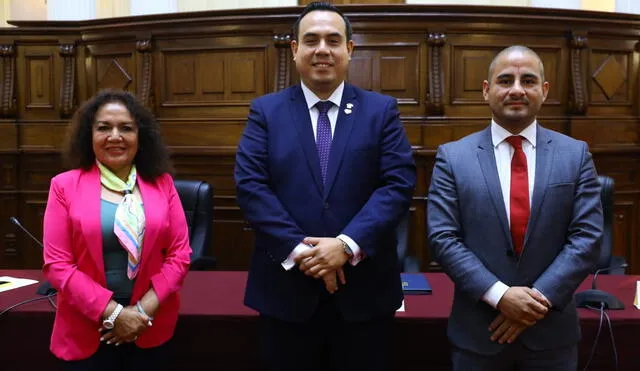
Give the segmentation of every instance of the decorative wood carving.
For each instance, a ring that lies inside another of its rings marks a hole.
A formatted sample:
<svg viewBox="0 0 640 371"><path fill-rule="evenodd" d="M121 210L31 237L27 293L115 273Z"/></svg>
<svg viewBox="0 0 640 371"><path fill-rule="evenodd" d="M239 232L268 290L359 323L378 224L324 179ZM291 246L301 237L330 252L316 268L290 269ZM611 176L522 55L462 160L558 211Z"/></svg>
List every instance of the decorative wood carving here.
<svg viewBox="0 0 640 371"><path fill-rule="evenodd" d="M292 57L290 47L292 36L291 34L278 34L273 37L275 47L277 51L278 58L278 62L276 65L274 91L279 91L288 87L291 82L291 71Z"/></svg>
<svg viewBox="0 0 640 371"><path fill-rule="evenodd" d="M138 94L137 93L138 98L146 107L151 108L152 106L151 100L152 82L153 63L152 46L151 39L141 40L136 42L136 50L142 55L142 66Z"/></svg>
<svg viewBox="0 0 640 371"><path fill-rule="evenodd" d="M101 56L93 58L97 66L103 65L103 71L97 72L101 76L97 82L97 90L108 89L117 89L128 90L133 78L129 72L132 68L131 63L132 58L128 56L122 57Z"/></svg>
<svg viewBox="0 0 640 371"><path fill-rule="evenodd" d="M627 88L627 72L629 61L629 56L625 53L615 53L609 52L605 53L601 53L592 52L592 56L601 58L604 54L604 59L601 64L597 66L591 77L593 82L598 88L603 96L603 102L612 102L620 98L628 102ZM593 103L596 101L593 91L589 101ZM591 66L595 66L593 63Z"/></svg>
<svg viewBox="0 0 640 371"><path fill-rule="evenodd" d="M429 65L428 76L429 74L428 107L428 114L433 115L441 115L444 113L443 100L444 87L443 82L443 78L444 74L442 66L442 48L446 41L446 35L441 33L429 33L427 40L428 45Z"/></svg>
<svg viewBox="0 0 640 371"><path fill-rule="evenodd" d="M59 47L59 53L62 59L62 67L63 65L60 94L60 114L62 118L70 117L73 113L75 97L76 75L76 65L75 54L76 48L75 44L61 44Z"/></svg>
<svg viewBox="0 0 640 371"><path fill-rule="evenodd" d="M16 112L15 85L16 74L15 65L16 61L15 56L15 46L12 44L7 44L3 45L0 45L0 55L2 58L2 84L0 88L0 117L13 117Z"/></svg>
<svg viewBox="0 0 640 371"><path fill-rule="evenodd" d="M573 35L570 42L571 54L570 61L571 59L571 83L569 107L570 113L577 114L586 114L587 108L585 86L586 86L585 77L584 79L585 73L582 67L582 51L587 44L587 39L585 36Z"/></svg>
<svg viewBox="0 0 640 371"><path fill-rule="evenodd" d="M25 68L23 72L17 70L18 78L24 77L24 82L21 87L24 91L23 99L18 93L18 101L24 104L25 110L33 115L29 118L41 118L37 112L50 111L54 110L56 103L54 82L55 78L54 56L51 54L30 53L25 50L24 63ZM63 79L60 75L60 88L59 92L62 93L62 83ZM19 65L23 61L17 61Z"/></svg>

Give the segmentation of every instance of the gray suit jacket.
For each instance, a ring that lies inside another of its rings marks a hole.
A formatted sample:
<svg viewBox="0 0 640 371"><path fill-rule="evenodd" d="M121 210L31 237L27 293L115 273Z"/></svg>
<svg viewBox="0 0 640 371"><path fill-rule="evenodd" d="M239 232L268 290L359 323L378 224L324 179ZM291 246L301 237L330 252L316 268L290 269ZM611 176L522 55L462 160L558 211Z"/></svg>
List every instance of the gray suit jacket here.
<svg viewBox="0 0 640 371"><path fill-rule="evenodd" d="M497 354L505 346L491 341L488 325L500 313L481 300L483 295L498 279L510 286L522 286L535 287L551 301L553 308L547 316L519 336L524 345L535 350L555 348L575 344L580 338L578 319L573 294L577 287L593 269L598 255L603 222L597 177L592 158L585 143L537 125L535 182L530 217L522 255L518 258L514 252L492 144L490 127L459 140L439 147L428 197L428 236L435 258L455 283L454 301L448 327L448 335L455 346L486 355Z"/></svg>

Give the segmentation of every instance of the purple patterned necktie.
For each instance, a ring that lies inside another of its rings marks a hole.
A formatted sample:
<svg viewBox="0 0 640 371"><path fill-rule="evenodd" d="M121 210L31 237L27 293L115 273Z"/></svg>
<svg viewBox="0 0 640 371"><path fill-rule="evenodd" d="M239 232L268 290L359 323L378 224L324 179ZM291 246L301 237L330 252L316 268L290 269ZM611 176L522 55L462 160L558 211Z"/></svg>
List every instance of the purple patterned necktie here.
<svg viewBox="0 0 640 371"><path fill-rule="evenodd" d="M323 184L325 184L329 157L332 139L331 124L327 113L334 104L330 101L320 101L314 106L318 109L319 113L317 124L317 131L316 144L320 162L321 172Z"/></svg>

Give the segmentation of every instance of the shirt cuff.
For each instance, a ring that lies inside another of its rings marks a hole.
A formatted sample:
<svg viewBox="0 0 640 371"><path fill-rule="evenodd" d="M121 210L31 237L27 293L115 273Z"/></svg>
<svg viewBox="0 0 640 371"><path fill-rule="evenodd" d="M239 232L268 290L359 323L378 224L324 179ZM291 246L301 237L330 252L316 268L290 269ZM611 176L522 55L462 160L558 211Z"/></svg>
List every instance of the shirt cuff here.
<svg viewBox="0 0 640 371"><path fill-rule="evenodd" d="M292 251L288 256L286 260L284 260L281 264L284 269L288 271L288 270L292 269L295 265L295 258L301 253L307 250L312 248L312 247L308 245L303 243L299 243Z"/></svg>
<svg viewBox="0 0 640 371"><path fill-rule="evenodd" d="M336 237L343 241L348 245L354 255L349 259L349 263L353 266L355 266L361 261L365 258L364 252L362 250L356 242L348 236L344 234L342 234Z"/></svg>
<svg viewBox="0 0 640 371"><path fill-rule="evenodd" d="M510 287L506 285L502 282L498 281L491 286L484 294L481 299L496 309L498 304L502 297Z"/></svg>

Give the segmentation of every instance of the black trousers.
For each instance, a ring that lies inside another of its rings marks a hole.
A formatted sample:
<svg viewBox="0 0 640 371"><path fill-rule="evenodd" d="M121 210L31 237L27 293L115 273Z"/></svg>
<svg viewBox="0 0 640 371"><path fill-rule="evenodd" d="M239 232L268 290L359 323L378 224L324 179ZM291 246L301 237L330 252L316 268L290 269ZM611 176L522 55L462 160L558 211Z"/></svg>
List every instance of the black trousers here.
<svg viewBox="0 0 640 371"><path fill-rule="evenodd" d="M261 359L264 370L273 371L359 371L387 371L392 369L392 343L391 339L393 319L394 314L364 322L348 322L344 320L334 305L332 298L323 300L310 320L303 323L293 323L262 315L260 316L261 344Z"/></svg>
<svg viewBox="0 0 640 371"><path fill-rule="evenodd" d="M520 341L517 341L508 346L500 353L496 355L489 356L477 354L454 346L452 352L453 370L456 371L577 371L578 348L577 345L570 346L562 348L540 351L531 350L525 347Z"/></svg>
<svg viewBox="0 0 640 371"><path fill-rule="evenodd" d="M109 345L105 343L101 343L96 353L87 359L75 361L63 361L63 369L66 371L128 371L140 371L144 370L163 371L168 369L170 349L170 341L160 346L152 348L139 348L133 343L126 343L119 346Z"/></svg>

